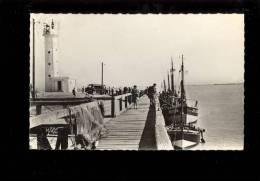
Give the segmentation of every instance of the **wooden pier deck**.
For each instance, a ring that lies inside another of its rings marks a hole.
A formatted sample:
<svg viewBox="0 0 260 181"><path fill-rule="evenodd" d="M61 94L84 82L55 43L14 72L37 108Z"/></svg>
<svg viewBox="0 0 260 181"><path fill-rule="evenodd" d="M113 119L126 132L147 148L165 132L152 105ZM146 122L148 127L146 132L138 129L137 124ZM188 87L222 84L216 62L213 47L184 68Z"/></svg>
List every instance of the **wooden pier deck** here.
<svg viewBox="0 0 260 181"><path fill-rule="evenodd" d="M97 98L107 102L104 103L105 120L104 118L105 127L109 130L100 138L102 139L97 138L98 143L95 150L173 150L172 144L166 130L163 117L160 109L150 108L148 97L146 95L142 96L138 102L138 108L134 110L133 106L131 94L127 93L127 94L117 96L103 97ZM56 130L57 126L69 127L72 126L66 122L71 115L75 115L78 110L79 106L84 106L91 110L95 107L99 108L98 101L93 101L89 102L89 100L85 98L59 98L37 99L37 101L30 101L36 104L36 110L30 109L30 134L38 139L41 135L53 130L50 134L57 136ZM64 141L63 149L70 149L66 143ZM41 145L37 144L34 149L41 149ZM54 108L50 110L49 105L54 105ZM43 107L43 111L41 111L41 107ZM159 106L157 102L157 108ZM64 120L61 122L58 120ZM37 110L37 105L38 107L38 113Z"/></svg>
<svg viewBox="0 0 260 181"><path fill-rule="evenodd" d="M154 134L154 131L145 129L145 128L149 128L154 127L155 121L155 117L151 119L154 115L150 115L151 109L149 112L149 100L147 96L142 96L138 102L138 108L134 110L133 106L121 114L117 117L112 119L106 123L106 127L109 130L106 136L101 139L96 149L99 150L135 150L156 149Z"/></svg>

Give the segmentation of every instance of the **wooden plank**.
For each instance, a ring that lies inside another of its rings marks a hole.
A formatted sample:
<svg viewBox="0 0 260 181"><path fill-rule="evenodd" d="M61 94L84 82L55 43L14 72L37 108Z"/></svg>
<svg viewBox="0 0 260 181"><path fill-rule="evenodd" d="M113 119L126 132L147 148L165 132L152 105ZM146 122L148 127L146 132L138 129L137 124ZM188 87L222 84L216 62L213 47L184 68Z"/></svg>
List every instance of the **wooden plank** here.
<svg viewBox="0 0 260 181"><path fill-rule="evenodd" d="M110 145L105 145L99 146L105 148L105 147L109 148L113 148L111 149L118 147L119 149L124 148L137 148L138 146L138 144L108 144Z"/></svg>
<svg viewBox="0 0 260 181"><path fill-rule="evenodd" d="M108 134L101 139L98 144L97 149L114 150L138 150L139 144L145 124L146 118L147 115L144 113L148 111L148 108L144 109L146 111L139 111L135 109L128 109L125 113L124 110L124 101L122 104L122 112L124 113L121 114L117 117L111 120L106 124L106 128L108 129ZM119 109L119 101L115 101L117 105L116 106L116 110L118 113ZM148 101L144 99L144 101L146 101L147 102ZM118 99L120 96L116 98ZM131 114L128 113L131 112Z"/></svg>
<svg viewBox="0 0 260 181"><path fill-rule="evenodd" d="M105 138L103 139L107 138L120 138L124 139L129 138L129 139L134 138L139 138L140 135L122 135L119 137L117 136L119 135L110 135L106 137L104 137L101 139Z"/></svg>
<svg viewBox="0 0 260 181"><path fill-rule="evenodd" d="M115 146L119 145L123 145L128 146L126 145L130 146L134 146L138 147L139 141L137 140L138 141L128 142L112 142L106 143L102 142L104 143L100 142L99 144L104 146L105 145L115 145Z"/></svg>
<svg viewBox="0 0 260 181"><path fill-rule="evenodd" d="M130 147L138 147L138 143L131 144L127 143L128 144L111 144L102 146L102 147L106 147L105 146L109 148L109 147L113 148L118 147L124 148L123 147L129 148Z"/></svg>
<svg viewBox="0 0 260 181"><path fill-rule="evenodd" d="M133 131L136 127L136 129L140 129L143 130L144 128L144 126L142 125L140 126L130 126L126 127L122 126L123 127L119 126L106 126L108 129L113 130L113 129L118 130L124 130L133 129Z"/></svg>
<svg viewBox="0 0 260 181"><path fill-rule="evenodd" d="M121 150L126 151L124 150L129 151L127 150L131 151L134 150L138 150L138 147L123 147L119 146L121 147L113 147L115 148L107 147L102 147L97 149L100 150L105 150L110 151L117 150Z"/></svg>
<svg viewBox="0 0 260 181"><path fill-rule="evenodd" d="M138 143L141 141L137 138L127 139L121 139L109 138L107 139L102 139L103 141L107 141L111 142L112 141L125 142L134 142Z"/></svg>
<svg viewBox="0 0 260 181"><path fill-rule="evenodd" d="M125 139L101 139L100 142L103 143L101 142L108 143L109 140L109 143L127 143L134 142L138 142L139 140L134 139L130 140L129 138L129 140Z"/></svg>

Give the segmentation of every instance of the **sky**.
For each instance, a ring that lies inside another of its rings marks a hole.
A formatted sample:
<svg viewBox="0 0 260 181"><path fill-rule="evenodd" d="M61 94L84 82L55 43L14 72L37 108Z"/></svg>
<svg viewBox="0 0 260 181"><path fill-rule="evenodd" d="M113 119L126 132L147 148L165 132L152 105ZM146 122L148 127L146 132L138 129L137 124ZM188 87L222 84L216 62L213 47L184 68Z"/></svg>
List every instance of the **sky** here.
<svg viewBox="0 0 260 181"><path fill-rule="evenodd" d="M185 84L192 84L239 83L244 82L244 14L180 14L137 14L133 15L113 14L31 14L31 23L33 17L36 21L35 30L35 45L36 87L39 91L44 89L44 38L42 34L44 22L50 22L52 18L58 23L59 31L58 35L59 63L59 71L61 76L68 76L77 80L77 83L84 86L90 83L101 83L101 62L104 62L104 84L108 86L113 86L117 87L138 85L140 87L144 87L156 83L160 86L163 79L167 79L167 71L169 71L172 57L174 63L176 84L180 81L179 72L181 61L181 55L184 54L185 76ZM32 63L32 51L30 51L30 60ZM32 32L32 22L31 24L30 32ZM32 33L30 33L30 39L32 40ZM32 48L32 42L31 40L30 45Z"/></svg>

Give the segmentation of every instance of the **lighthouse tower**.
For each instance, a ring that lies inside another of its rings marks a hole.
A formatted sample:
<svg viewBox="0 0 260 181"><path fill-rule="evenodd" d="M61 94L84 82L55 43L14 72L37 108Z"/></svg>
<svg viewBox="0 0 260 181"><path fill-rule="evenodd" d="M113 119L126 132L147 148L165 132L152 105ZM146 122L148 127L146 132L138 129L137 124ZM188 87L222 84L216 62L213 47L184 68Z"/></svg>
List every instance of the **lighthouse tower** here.
<svg viewBox="0 0 260 181"><path fill-rule="evenodd" d="M59 76L58 67L58 43L57 39L58 37L58 28L56 24L55 25L53 19L52 22L50 24L46 23L44 25L43 33L45 44L45 91L47 92L51 92L53 87L53 78Z"/></svg>
<svg viewBox="0 0 260 181"><path fill-rule="evenodd" d="M75 79L71 79L67 76L60 76L58 70L58 30L57 23L55 23L52 19L51 23L45 23L44 25L43 32L45 47L45 92L71 92L73 88L76 88L76 81Z"/></svg>

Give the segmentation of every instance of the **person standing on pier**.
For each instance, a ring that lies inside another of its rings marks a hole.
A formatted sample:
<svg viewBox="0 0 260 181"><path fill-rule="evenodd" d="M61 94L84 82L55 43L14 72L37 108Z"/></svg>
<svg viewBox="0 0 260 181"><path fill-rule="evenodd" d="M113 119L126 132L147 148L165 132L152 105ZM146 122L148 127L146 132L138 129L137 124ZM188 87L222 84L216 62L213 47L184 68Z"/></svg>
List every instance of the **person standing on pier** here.
<svg viewBox="0 0 260 181"><path fill-rule="evenodd" d="M157 95L156 90L156 85L154 82L153 86L150 86L147 91L148 91L148 97L150 100L150 105L151 107L155 107L156 105L156 93Z"/></svg>
<svg viewBox="0 0 260 181"><path fill-rule="evenodd" d="M137 109L137 104L138 92L137 87L135 84L134 86L131 93L132 93L132 98L134 105L134 109Z"/></svg>

